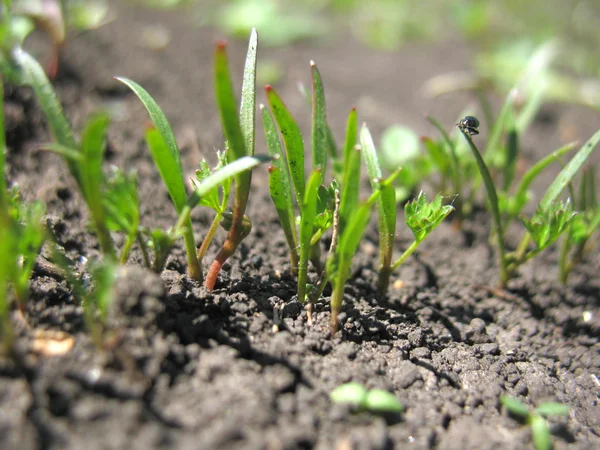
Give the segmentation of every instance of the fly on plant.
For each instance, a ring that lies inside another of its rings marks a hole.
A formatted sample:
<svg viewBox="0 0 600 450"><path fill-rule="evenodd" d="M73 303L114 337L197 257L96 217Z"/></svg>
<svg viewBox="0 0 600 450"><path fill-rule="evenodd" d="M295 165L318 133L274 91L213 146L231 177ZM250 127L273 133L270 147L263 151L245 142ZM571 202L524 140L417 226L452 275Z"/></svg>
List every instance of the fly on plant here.
<svg viewBox="0 0 600 450"><path fill-rule="evenodd" d="M479 134L478 128L480 124L479 120L473 116L466 116L455 125L462 131L470 136Z"/></svg>

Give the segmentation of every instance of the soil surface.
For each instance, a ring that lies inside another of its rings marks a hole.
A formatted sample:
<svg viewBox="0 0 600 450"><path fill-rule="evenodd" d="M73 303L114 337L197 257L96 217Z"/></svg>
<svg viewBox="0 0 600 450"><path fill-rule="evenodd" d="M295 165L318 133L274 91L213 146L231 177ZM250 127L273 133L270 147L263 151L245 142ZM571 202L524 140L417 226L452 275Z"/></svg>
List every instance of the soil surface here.
<svg viewBox="0 0 600 450"><path fill-rule="evenodd" d="M303 307L295 299L296 281L290 276L285 240L267 191L265 169L256 170L249 213L254 223L253 231L226 265L213 293L186 277L183 247L179 242L161 276L144 270L135 251L128 265L121 268L108 321L112 343L102 350L95 346L84 326L82 307L73 300L67 283L40 262L36 267L26 317L31 327L20 330L16 360L0 360L0 448L13 449L395 449L532 449L528 428L503 412L499 400L501 393L517 397L532 407L551 399L571 406L570 417L551 422L556 449L600 449L600 255L591 255L573 274L567 288L557 283L557 251L553 248L525 267L504 293L486 287L497 285L497 259L488 242L489 217L480 211L466 221L462 233L443 223L391 280L399 281L386 297L376 297L377 237L375 222L369 229L347 286L340 331L330 339L328 297L316 305L315 322L309 327ZM176 215L141 137L148 117L138 100L111 77L119 75L133 78L153 94L171 121L182 148L186 176L192 174L202 156L214 162L214 149L224 146L212 91L212 55L218 32L194 28L185 14L142 11L119 6L117 20L98 30L72 38L64 50L55 87L77 131L89 113L103 107L114 112L106 164L137 169L144 225L169 227ZM471 99L466 94L428 101L420 92L424 80L439 73L468 68L469 49L458 41L436 45L410 45L393 54L364 49L346 35L324 46L309 42L282 49L261 48L259 58L280 62L287 70L277 89L306 129L309 112L296 89L297 80L309 81L309 60L316 60L325 81L329 120L340 137L347 112L355 104L376 137L389 124L402 123L433 136L421 113L435 114L449 127ZM41 199L48 207L48 223L72 261L83 271L86 261L99 255L98 243L88 228L86 210L62 160L37 148L49 139L43 117L29 89L8 89L8 181L19 184L26 200ZM597 127L598 116L576 108L550 105L524 141L525 156L532 161L571 138L586 140ZM407 408L403 415L387 417L354 413L330 401L329 394L336 386L351 380L394 392ZM66 332L74 337L74 348L60 356L40 356L35 351L35 332L42 329ZM161 52L145 48L139 33L158 22L171 32L171 44ZM246 43L232 42L229 50L233 71L240 80ZM200 239L213 217L207 210L194 212L195 231ZM399 220L397 251L409 245L409 231ZM223 237L222 232L205 260L208 265ZM260 127L257 152L266 152Z"/></svg>

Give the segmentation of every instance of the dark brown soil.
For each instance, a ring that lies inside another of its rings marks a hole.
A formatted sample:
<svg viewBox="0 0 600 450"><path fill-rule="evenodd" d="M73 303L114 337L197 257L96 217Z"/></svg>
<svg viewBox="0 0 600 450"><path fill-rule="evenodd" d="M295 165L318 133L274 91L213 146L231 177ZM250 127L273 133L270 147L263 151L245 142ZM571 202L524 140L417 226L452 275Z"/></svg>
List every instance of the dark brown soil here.
<svg viewBox="0 0 600 450"><path fill-rule="evenodd" d="M496 285L498 270L494 253L488 244L489 218L481 212L466 221L462 234L444 223L394 277L406 284L380 299L375 294L377 250L376 230L373 224L356 260L354 273L347 287L341 330L332 340L328 337L329 307L325 301L316 305L316 323L309 327L303 307L294 300L296 286L288 271L286 244L267 193L264 170L257 170L249 212L255 227L222 273L215 291L210 293L183 274L185 261L181 244L174 250L166 271L158 276L136 265L137 254L121 269L108 324L115 334L111 350L96 349L83 325L82 307L74 302L66 283L38 265L26 314L32 327L64 331L75 336L74 349L60 357L37 357L30 351L32 332L25 330L17 342L18 361L0 361L0 447L8 449L393 449L518 449L531 447L529 430L501 411L499 395L517 396L532 407L548 399L571 406L569 418L552 422L556 448L600 449L600 303L599 254L592 255L574 273L567 288L557 282L556 250L550 250L524 269L504 295L484 288ZM180 15L120 9L119 19L98 31L75 37L64 50L56 87L76 130L90 112L108 106L121 117L112 124L107 163L138 170L144 225L169 227L176 216L141 138L147 115L136 98L111 78L115 75L130 76L151 91L170 119L183 149L183 164L190 175L202 156L214 161L214 149L224 145L212 93L212 53L218 34L208 29L195 29ZM396 53L373 53L344 36L324 47L306 44L284 49L261 49L260 58L278 60L288 70L278 89L294 113L307 125L308 111L294 84L309 77L308 62L315 59L325 80L330 121L339 136L348 110L355 105L376 136L391 123L404 123L432 135L421 113L432 112L449 126L471 98L459 95L435 101L423 99L419 91L424 80L439 73L467 68L468 49L458 42L409 46ZM84 268L85 261L98 255L98 244L86 226L86 212L61 159L37 149L48 138L45 123L30 92L22 89L9 91L9 181L20 185L26 199L42 199L48 206L50 224L72 260ZM598 115L572 108L551 106L523 143L531 160L560 145L561 133L584 140L597 128ZM351 380L394 392L407 408L399 418L354 414L328 400L332 388ZM160 52L145 49L139 42L139 30L160 20L173 33L170 47ZM231 43L231 63L239 78L246 43ZM204 233L212 216L204 210L194 214L197 237ZM397 249L409 243L409 230L399 225ZM274 324L275 309L282 320ZM258 151L265 152L261 139Z"/></svg>

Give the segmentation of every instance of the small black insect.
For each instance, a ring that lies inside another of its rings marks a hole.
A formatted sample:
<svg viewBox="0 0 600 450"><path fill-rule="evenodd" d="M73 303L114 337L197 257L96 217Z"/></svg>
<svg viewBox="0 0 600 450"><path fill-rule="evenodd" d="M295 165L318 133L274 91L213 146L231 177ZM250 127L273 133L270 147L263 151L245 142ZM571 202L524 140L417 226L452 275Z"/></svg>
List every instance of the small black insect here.
<svg viewBox="0 0 600 450"><path fill-rule="evenodd" d="M470 136L479 134L478 128L480 123L476 117L470 116L466 116L457 123L456 125L461 131Z"/></svg>

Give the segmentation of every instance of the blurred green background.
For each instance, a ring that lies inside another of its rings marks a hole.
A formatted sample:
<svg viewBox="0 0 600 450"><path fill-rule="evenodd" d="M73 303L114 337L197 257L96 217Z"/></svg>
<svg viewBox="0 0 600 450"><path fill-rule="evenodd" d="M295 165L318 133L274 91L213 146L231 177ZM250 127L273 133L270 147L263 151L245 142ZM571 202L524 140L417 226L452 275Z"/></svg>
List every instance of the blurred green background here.
<svg viewBox="0 0 600 450"><path fill-rule="evenodd" d="M155 8L182 9L199 26L215 26L228 35L245 39L253 26L260 30L262 45L283 46L306 40L318 45L326 45L336 36L350 34L361 43L375 49L392 51L407 43L418 42L438 42L450 39L466 41L472 53L475 78L448 77L435 80L431 88L436 94L446 90L491 87L504 92L514 85L536 51L544 44L553 43L545 81L548 85L548 98L600 109L600 0L499 0L495 1L473 0L427 0L423 1L403 0L211 0L129 0L129 2Z"/></svg>

